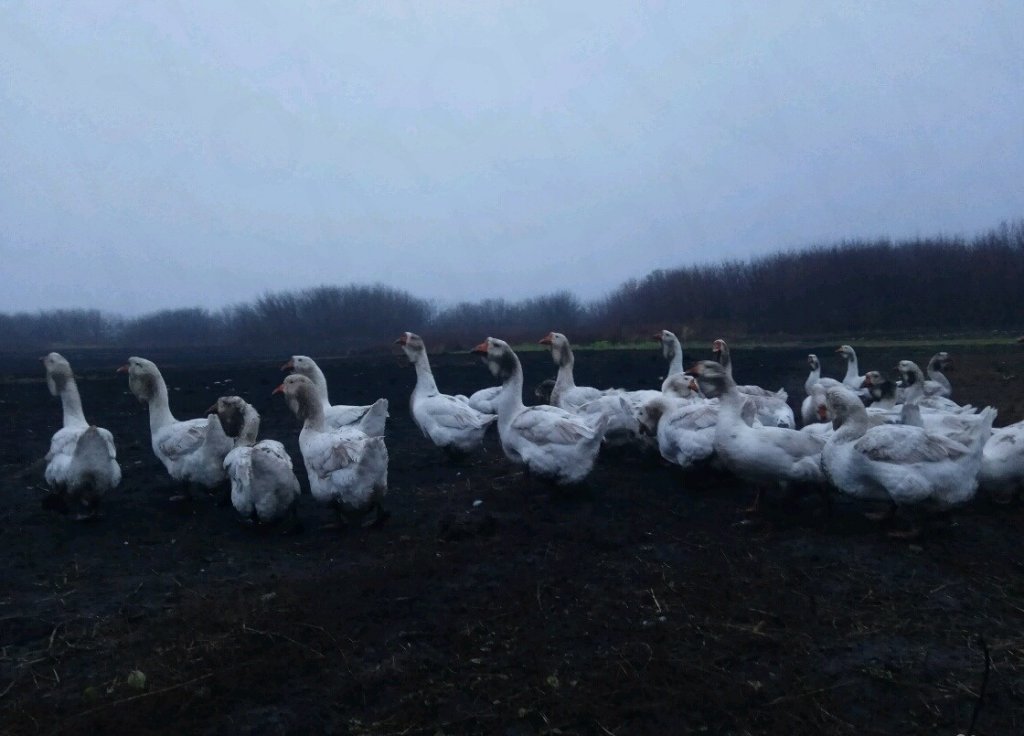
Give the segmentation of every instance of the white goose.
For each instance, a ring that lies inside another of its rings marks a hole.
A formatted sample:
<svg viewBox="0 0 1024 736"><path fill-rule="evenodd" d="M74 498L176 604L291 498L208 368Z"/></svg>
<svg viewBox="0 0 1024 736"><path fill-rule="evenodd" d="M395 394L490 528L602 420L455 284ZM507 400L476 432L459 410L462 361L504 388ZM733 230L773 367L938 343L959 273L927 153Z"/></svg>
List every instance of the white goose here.
<svg viewBox="0 0 1024 736"><path fill-rule="evenodd" d="M574 357L568 338L563 333L551 332L538 342L550 347L552 358L559 370L551 396L551 404L564 410L592 417L602 414L607 420L604 432L604 443L610 445L621 445L633 443L640 438L639 425L636 417L640 406L649 396L644 396L645 392L625 392L618 390L601 391L595 388L576 386L573 373Z"/></svg>
<svg viewBox="0 0 1024 736"><path fill-rule="evenodd" d="M870 426L867 413L858 396L843 386L827 391L827 398L836 429L822 453L822 467L829 480L842 492L857 498L872 500L889 500L897 506L924 504L940 510L964 503L973 497L977 488L984 444L990 433L995 411L988 407L980 415L968 445L916 426L896 425ZM899 536L911 536L917 533L917 528Z"/></svg>
<svg viewBox="0 0 1024 736"><path fill-rule="evenodd" d="M485 355L491 373L502 381L502 391L498 401L498 429L503 451L511 461L526 466L530 472L562 484L579 483L591 472L598 453L607 419L601 414L592 421L557 407L544 405L527 407L522 402L523 376L521 362L506 342L494 338L488 339L474 348L473 352Z"/></svg>
<svg viewBox="0 0 1024 736"><path fill-rule="evenodd" d="M663 330L654 335L653 339L659 341L662 347L662 353L665 359L669 361L669 367L666 374L666 380L670 377L684 372L683 363L683 351L682 346L676 335L668 330Z"/></svg>
<svg viewBox="0 0 1024 736"><path fill-rule="evenodd" d="M843 345L836 349L836 353L841 355L843 359L847 362L847 370L842 382L847 388L860 395L862 386L864 381L864 376L859 374L859 365L857 355L853 347L849 345Z"/></svg>
<svg viewBox="0 0 1024 736"><path fill-rule="evenodd" d="M949 379L944 375L944 371L952 366L952 362L947 352L941 351L932 356L926 367L927 375L930 383L935 386L934 394L946 398L951 397L952 389ZM927 395L929 392L927 383L925 389Z"/></svg>
<svg viewBox="0 0 1024 736"><path fill-rule="evenodd" d="M290 515L293 526L296 522L300 485L294 473L292 460L280 442L268 439L257 442L261 417L254 407L236 395L219 398L209 411L217 414L224 427L240 426L233 448L225 457L224 465L231 483L231 503L242 518L253 523L271 523Z"/></svg>
<svg viewBox="0 0 1024 736"><path fill-rule="evenodd" d="M819 385L826 389L841 383L837 380L821 376L821 368L819 358L814 354L808 354L807 361L809 368L809 375L805 382L806 397L801 404L801 410L802 424L805 426L825 420L820 415L818 411L818 405L813 397L815 385ZM819 398L823 400L824 396L822 392Z"/></svg>
<svg viewBox="0 0 1024 736"><path fill-rule="evenodd" d="M316 389L324 408L325 418L328 426L337 428L341 427L352 426L371 436L384 436L386 421L388 417L388 399L380 398L371 405L331 405L329 398L326 379L322 371L314 360L308 356L294 355L281 367L281 371L293 371L310 379Z"/></svg>
<svg viewBox="0 0 1024 736"><path fill-rule="evenodd" d="M923 373L918 365L912 361L902 359L897 365L904 387L904 402L913 402L918 404L924 409L930 409L954 413L974 413L974 408L970 405L959 406L953 401L940 395L940 387L933 382L926 381Z"/></svg>
<svg viewBox="0 0 1024 736"><path fill-rule="evenodd" d="M148 404L152 449L173 479L184 482L184 494L173 496L171 500L190 499L192 484L212 489L223 483L227 477L223 464L225 455L233 448L233 442L225 433L217 415L211 413L205 418L182 421L175 419L170 409L166 384L157 366L145 358L132 357L117 371L128 373L130 390L140 402Z"/></svg>
<svg viewBox="0 0 1024 736"><path fill-rule="evenodd" d="M558 373L551 395L551 405L569 411L575 411L584 404L602 396L605 392L593 387L581 387L576 385L574 378L574 356L567 337L563 333L551 332L538 342L549 347L553 360L558 367Z"/></svg>
<svg viewBox="0 0 1024 736"><path fill-rule="evenodd" d="M999 503L1009 503L1020 489L1024 487L1024 420L999 429L994 429L984 448L979 479L980 487L994 500Z"/></svg>
<svg viewBox="0 0 1024 736"><path fill-rule="evenodd" d="M79 502L85 510L74 517L79 520L94 518L104 495L120 483L121 470L116 458L116 450L111 433L107 430L88 424L85 418L80 397L72 370L67 360L55 351L42 358L46 373L47 385L52 395L61 397L64 426L53 435L46 459L45 479L52 492L63 501L65 496Z"/></svg>
<svg viewBox="0 0 1024 736"><path fill-rule="evenodd" d="M756 486L757 491L751 511L757 509L766 486L788 487L792 483L821 484L822 478L819 461L824 440L817 436L792 429L773 426L750 426L743 418L744 404L751 398L739 392L733 379L722 365L714 361L700 361L691 370L705 393L718 394L720 404L714 444L718 459L724 466L738 477Z"/></svg>
<svg viewBox="0 0 1024 736"><path fill-rule="evenodd" d="M773 392L756 385L741 385L735 387L738 391L753 400L756 408L756 418L762 425L771 427L794 428L796 424L792 409L787 405L788 393L783 389ZM731 357L729 347L723 339L716 339L712 345L712 352L719 356L719 361L729 378L733 378Z"/></svg>
<svg viewBox="0 0 1024 736"><path fill-rule="evenodd" d="M383 508L383 499L387 493L388 453L383 437L371 437L355 427L332 428L327 424L322 402L315 386L307 377L292 373L272 393L283 394L289 406L303 423L299 438L299 445L307 472L311 493L315 500L332 508L338 516L340 526L374 511L375 515L371 523L378 526L390 516Z"/></svg>
<svg viewBox="0 0 1024 736"><path fill-rule="evenodd" d="M416 383L410 398L410 406L413 419L423 434L437 446L449 453L460 454L471 452L480 448L487 428L498 419L496 414L479 412L468 403L453 396L440 393L431 370L424 342L418 335L406 331L395 342L400 345L416 371Z"/></svg>
<svg viewBox="0 0 1024 736"><path fill-rule="evenodd" d="M640 419L641 431L656 438L660 454L667 461L686 469L698 467L710 461L714 455L714 442L719 412L719 402L715 400L700 400L696 402L664 396L650 400L641 408Z"/></svg>

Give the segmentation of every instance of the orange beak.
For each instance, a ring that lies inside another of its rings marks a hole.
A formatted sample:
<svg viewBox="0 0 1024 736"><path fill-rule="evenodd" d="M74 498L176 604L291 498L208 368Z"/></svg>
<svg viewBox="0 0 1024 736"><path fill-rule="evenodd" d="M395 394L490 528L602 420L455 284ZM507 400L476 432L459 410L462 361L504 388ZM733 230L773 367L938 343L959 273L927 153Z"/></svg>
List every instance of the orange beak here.
<svg viewBox="0 0 1024 736"><path fill-rule="evenodd" d="M116 370L117 373L125 373L129 372L129 364L126 363L118 368Z"/></svg>
<svg viewBox="0 0 1024 736"><path fill-rule="evenodd" d="M407 338L405 334L404 334L395 340L393 344L406 345L407 343Z"/></svg>
<svg viewBox="0 0 1024 736"><path fill-rule="evenodd" d="M538 344L551 345L553 342L553 333L549 333L546 336L538 341Z"/></svg>
<svg viewBox="0 0 1024 736"><path fill-rule="evenodd" d="M823 405L819 405L817 408L817 413L820 420L826 420L828 416L828 412L827 407Z"/></svg>
<svg viewBox="0 0 1024 736"><path fill-rule="evenodd" d="M289 359L286 363L282 364L280 371L291 371L295 368L293 359Z"/></svg>
<svg viewBox="0 0 1024 736"><path fill-rule="evenodd" d="M488 352L488 345L486 341L484 341L474 347L471 351L473 353L486 355Z"/></svg>
<svg viewBox="0 0 1024 736"><path fill-rule="evenodd" d="M653 339L660 342L662 341L662 337L661 333L657 333L652 336L652 340Z"/></svg>
<svg viewBox="0 0 1024 736"><path fill-rule="evenodd" d="M835 353L843 353L842 348L837 348L835 351Z"/></svg>
<svg viewBox="0 0 1024 736"><path fill-rule="evenodd" d="M285 387L283 383L279 385L272 391L272 395L279 394L283 394L285 391Z"/></svg>
<svg viewBox="0 0 1024 736"><path fill-rule="evenodd" d="M689 389L695 392L699 392L699 387L696 381L696 380L691 378L689 382Z"/></svg>
<svg viewBox="0 0 1024 736"><path fill-rule="evenodd" d="M870 378L866 375L861 385L861 388L865 388L869 387L873 385Z"/></svg>
<svg viewBox="0 0 1024 736"><path fill-rule="evenodd" d="M205 415L216 414L217 414L217 405L216 403L212 405L206 410Z"/></svg>

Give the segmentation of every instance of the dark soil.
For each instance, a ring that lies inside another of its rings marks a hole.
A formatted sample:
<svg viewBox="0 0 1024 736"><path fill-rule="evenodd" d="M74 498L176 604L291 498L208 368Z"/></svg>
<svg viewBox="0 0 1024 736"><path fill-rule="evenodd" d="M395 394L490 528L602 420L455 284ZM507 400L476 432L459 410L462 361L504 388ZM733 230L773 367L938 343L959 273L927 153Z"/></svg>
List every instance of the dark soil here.
<svg viewBox="0 0 1024 736"><path fill-rule="evenodd" d="M818 497L773 501L756 524L741 524L751 490L724 476L680 474L654 460L626 453L602 458L586 488L562 492L530 480L505 462L493 436L481 455L453 465L418 433L407 412L413 372L394 356L322 361L335 400L363 404L383 394L391 401L389 522L381 529L319 530L330 515L303 497L303 534L256 533L239 525L232 511L204 498L184 508L166 500L177 490L150 450L146 410L131 397L116 365L68 353L79 374L87 417L115 433L125 477L99 522L82 524L41 507L43 458L60 418L58 402L47 393L38 364L10 361L1 387L0 534L0 729L3 733L198 734L513 734L965 734L976 715L978 735L1024 733L1024 513L1019 506L995 507L981 499L943 522L916 544L894 542L859 514L862 508L838 498L830 518ZM281 360L200 368L201 355L163 364L177 417L199 416L220 393L239 393L262 411L263 435L283 439L298 461L297 425L273 390ZM956 357L956 399L999 407L1001 425L1024 417L1024 351L993 349ZM580 383L656 388L664 365L653 351L580 352L576 374ZM785 386L798 401L805 375L804 351L733 351L738 380ZM441 389L469 392L488 383L490 374L470 355L433 358ZM554 373L547 355L524 355L529 385ZM862 368L890 368L901 355L864 350ZM831 376L840 371L831 347L817 350Z"/></svg>

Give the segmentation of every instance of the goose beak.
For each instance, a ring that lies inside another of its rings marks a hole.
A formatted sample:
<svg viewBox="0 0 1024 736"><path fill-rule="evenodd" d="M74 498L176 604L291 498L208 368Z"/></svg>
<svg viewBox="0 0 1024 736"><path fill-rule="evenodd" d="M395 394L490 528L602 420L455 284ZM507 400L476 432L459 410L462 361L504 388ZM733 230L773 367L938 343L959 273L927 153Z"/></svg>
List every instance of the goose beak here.
<svg viewBox="0 0 1024 736"><path fill-rule="evenodd" d="M819 405L817 408L817 412L819 419L823 421L828 418L828 412L827 407L823 405Z"/></svg>
<svg viewBox="0 0 1024 736"><path fill-rule="evenodd" d="M661 342L662 340L662 335L659 333L652 335L652 339L656 341Z"/></svg>
<svg viewBox="0 0 1024 736"><path fill-rule="evenodd" d="M488 352L488 345L486 341L479 344L473 348L470 352L472 353L486 355Z"/></svg>
<svg viewBox="0 0 1024 736"><path fill-rule="evenodd" d="M404 345L408 344L407 343L407 335L403 334L395 340L393 344Z"/></svg>
<svg viewBox="0 0 1024 736"><path fill-rule="evenodd" d="M289 359L288 361L283 364L280 368L281 371L291 371L295 368L293 359Z"/></svg>
<svg viewBox="0 0 1024 736"><path fill-rule="evenodd" d="M865 377L863 381L862 380L861 388L867 388L873 385L870 378L866 376Z"/></svg>
<svg viewBox="0 0 1024 736"><path fill-rule="evenodd" d="M117 374L118 373L125 373L129 372L129 364L126 363L116 369Z"/></svg>
<svg viewBox="0 0 1024 736"><path fill-rule="evenodd" d="M208 415L212 414L216 414L218 413L217 408L217 403L215 403L209 407L204 414Z"/></svg>
<svg viewBox="0 0 1024 736"><path fill-rule="evenodd" d="M538 341L538 344L549 345L553 344L553 337L552 333L550 333Z"/></svg>
<svg viewBox="0 0 1024 736"><path fill-rule="evenodd" d="M690 390L699 393L699 387L695 379L690 379L688 386Z"/></svg>
<svg viewBox="0 0 1024 736"><path fill-rule="evenodd" d="M285 387L283 383L279 385L273 390L271 395L282 394L285 392Z"/></svg>

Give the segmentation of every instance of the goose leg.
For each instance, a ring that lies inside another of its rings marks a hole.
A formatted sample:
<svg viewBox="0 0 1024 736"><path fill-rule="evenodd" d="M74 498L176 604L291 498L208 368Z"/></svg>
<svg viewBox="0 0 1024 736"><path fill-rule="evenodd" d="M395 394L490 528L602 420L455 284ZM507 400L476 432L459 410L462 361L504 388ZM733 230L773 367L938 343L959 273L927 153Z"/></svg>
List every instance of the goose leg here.
<svg viewBox="0 0 1024 736"><path fill-rule="evenodd" d="M362 526L365 528L380 528L391 516L390 512L385 509L380 501L377 501L375 505L375 513L374 518L364 522Z"/></svg>
<svg viewBox="0 0 1024 736"><path fill-rule="evenodd" d="M335 516L335 521L322 525L320 529L338 531L346 529L349 525L348 521L340 505L336 504L332 506Z"/></svg>
<svg viewBox="0 0 1024 736"><path fill-rule="evenodd" d="M283 535L289 535L296 534L302 531L302 524L298 517L298 499L296 498L289 507L284 527L281 533Z"/></svg>
<svg viewBox="0 0 1024 736"><path fill-rule="evenodd" d="M41 503L42 507L47 510L65 514L69 511L67 503L66 490L61 486L57 486L44 496Z"/></svg>

